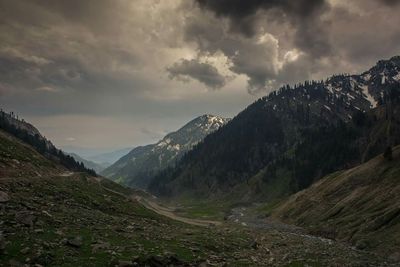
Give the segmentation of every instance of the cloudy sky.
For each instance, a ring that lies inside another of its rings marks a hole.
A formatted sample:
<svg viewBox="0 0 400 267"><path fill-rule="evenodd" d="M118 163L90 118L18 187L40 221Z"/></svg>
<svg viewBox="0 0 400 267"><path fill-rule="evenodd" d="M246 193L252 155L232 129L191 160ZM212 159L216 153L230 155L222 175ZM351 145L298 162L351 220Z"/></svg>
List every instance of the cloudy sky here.
<svg viewBox="0 0 400 267"><path fill-rule="evenodd" d="M400 54L400 0L167 0L0 0L0 104L3 109L14 111L33 123L58 146L110 149L146 144L157 140L167 132L174 130L196 116L208 113L227 117L231 117L262 95L286 83L290 84L308 79L320 79L334 73L355 73L365 71L378 60Z"/></svg>

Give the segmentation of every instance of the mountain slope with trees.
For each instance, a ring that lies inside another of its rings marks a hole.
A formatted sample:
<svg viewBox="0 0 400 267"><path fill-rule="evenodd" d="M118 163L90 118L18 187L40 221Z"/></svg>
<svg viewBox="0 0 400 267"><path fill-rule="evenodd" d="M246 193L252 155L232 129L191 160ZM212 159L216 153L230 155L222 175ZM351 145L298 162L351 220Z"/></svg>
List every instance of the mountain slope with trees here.
<svg viewBox="0 0 400 267"><path fill-rule="evenodd" d="M359 164L383 152L387 147L400 143L399 101L400 97L400 57L394 57L389 60L380 61L371 69L359 75L336 75L324 81L309 81L292 87L286 86L258 100L239 114L223 128L208 136L182 159L176 167L168 169L156 177L149 186L150 191L159 196L172 197L182 197L186 195L210 198L217 198L227 196L237 201L269 200L280 198L305 188L325 175L334 171Z"/></svg>
<svg viewBox="0 0 400 267"><path fill-rule="evenodd" d="M71 156L58 149L48 140L32 125L28 123L24 120L19 118L15 114L11 113L7 113L2 110L0 112L0 129L8 133L31 146L38 152L46 158L57 163L62 165L68 169L72 171L82 172L86 172L92 175L96 175L95 171L90 169L86 168L82 162L78 162Z"/></svg>
<svg viewBox="0 0 400 267"><path fill-rule="evenodd" d="M215 131L224 125L229 120L227 119L211 115L204 115L194 119L175 132L170 133L161 140L155 144L134 148L132 151L105 170L101 174L111 179L127 186L141 188L145 189L153 177L160 171L174 164L188 151L201 141L209 134Z"/></svg>
<svg viewBox="0 0 400 267"><path fill-rule="evenodd" d="M89 160L85 159L79 155L75 153L66 153L69 155L73 157L76 161L80 163L80 162L84 164L84 166L95 171L97 173L99 173L105 169L106 167L102 165Z"/></svg>
<svg viewBox="0 0 400 267"><path fill-rule="evenodd" d="M29 145L0 129L0 266L194 266L285 266L292 263L296 266L309 266L315 264L315 259L324 266L343 266L349 263L359 267L364 262L368 262L370 266L397 266L396 263L363 251L355 251L339 243L328 243L317 238L311 238L273 229L268 230L237 227L228 224L212 227L197 226L176 221L158 214L144 207L138 199L147 195L142 192L124 187L101 177L94 177L84 172L75 173L67 172L66 168L46 158ZM277 245L285 239L285 246Z"/></svg>

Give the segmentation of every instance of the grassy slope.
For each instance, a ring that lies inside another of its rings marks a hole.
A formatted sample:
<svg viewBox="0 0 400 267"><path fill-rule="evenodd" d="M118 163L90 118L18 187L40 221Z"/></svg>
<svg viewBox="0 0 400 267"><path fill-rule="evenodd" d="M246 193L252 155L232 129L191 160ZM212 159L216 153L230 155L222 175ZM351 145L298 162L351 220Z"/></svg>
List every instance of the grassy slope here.
<svg viewBox="0 0 400 267"><path fill-rule="evenodd" d="M30 148L1 132L0 137L0 161L1 165L0 182L0 193L9 197L8 201L0 203L0 266L18 266L23 263L33 266L37 264L44 266L116 266L120 260L130 261L135 258L147 259L155 255L175 254L177 258L191 264L186 266L197 266L196 263L207 261L215 266L223 266L225 262L230 266L362 266L367 262L372 266L382 266L382 259L370 254L352 250L343 245L274 230L253 229L226 224L220 227L196 227L171 220L149 211L132 199L132 194L139 193L108 181L78 173L65 177L66 170L47 160ZM76 247L70 245L78 238L82 239ZM256 241L257 249L253 246Z"/></svg>
<svg viewBox="0 0 400 267"><path fill-rule="evenodd" d="M311 187L292 196L277 208L274 215L298 225L304 226L318 234L349 242L361 248L368 248L393 257L400 256L396 254L400 247L400 145L394 149L393 161L387 161L381 155L365 163L352 169L331 174L316 183Z"/></svg>
<svg viewBox="0 0 400 267"><path fill-rule="evenodd" d="M0 131L0 177L11 176L39 176L43 174L51 172L54 173L66 172L65 168L45 158L37 152L31 147L21 142L17 139L1 130Z"/></svg>
<svg viewBox="0 0 400 267"><path fill-rule="evenodd" d="M78 173L67 177L61 176L66 170L41 156L31 148L1 131L0 136L0 162L1 166L0 181L0 191L8 195L11 200L0 204L0 223L3 236L0 240L5 247L3 251L0 245L0 266L7 265L14 261L56 266L107 266L119 260L132 260L135 256L143 257L154 255L162 255L167 252L177 255L179 259L186 261L196 261L217 251L229 254L237 252L239 248L246 247L243 251L250 250L251 236L235 232L209 229L205 231L201 228L179 223L160 216L146 209L129 196L135 192L107 180L103 180ZM66 240L72 240L77 237L82 238L82 245L78 248L67 246Z"/></svg>

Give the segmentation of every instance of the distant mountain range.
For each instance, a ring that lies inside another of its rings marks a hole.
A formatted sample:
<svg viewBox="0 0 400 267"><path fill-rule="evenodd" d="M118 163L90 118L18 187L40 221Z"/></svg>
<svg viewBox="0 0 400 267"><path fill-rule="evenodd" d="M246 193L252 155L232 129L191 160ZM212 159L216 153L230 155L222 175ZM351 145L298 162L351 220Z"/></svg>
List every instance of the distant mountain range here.
<svg viewBox="0 0 400 267"><path fill-rule="evenodd" d="M81 158L88 161L95 163L105 168L111 165L123 156L130 152L133 149L130 147L119 149L112 150L108 149L100 148L91 148L71 146L65 146L61 148L68 153L77 155Z"/></svg>
<svg viewBox="0 0 400 267"><path fill-rule="evenodd" d="M113 164L122 157L129 153L132 149L133 148L122 148L124 149L119 149L114 151L103 153L98 154L85 157L87 160L92 161L105 167L108 167Z"/></svg>
<svg viewBox="0 0 400 267"><path fill-rule="evenodd" d="M227 123L228 119L223 118L211 115L203 115L191 121L175 132L168 134L161 140L158 143L135 148L111 166L104 170L101 174L113 180L128 186L142 188L146 188L152 177L162 170L172 165L177 161L188 151L201 141L209 134L215 131Z"/></svg>
<svg viewBox="0 0 400 267"><path fill-rule="evenodd" d="M400 144L400 56L380 61L369 70L359 75L335 75L324 81L307 81L294 87L286 86L258 100L240 113L224 127L206 137L203 142L185 155L176 167L168 169L155 177L149 186L149 190L156 195L167 197L181 197L186 196L202 198L227 198L237 202L275 200L291 194L307 187L328 173L357 165L383 152L387 146Z"/></svg>
<svg viewBox="0 0 400 267"><path fill-rule="evenodd" d="M92 169L98 173L99 173L109 166L110 165L104 164L106 165L99 164L89 160L87 160L77 154L73 153L66 153L71 156L78 162L82 162L85 166L86 167Z"/></svg>
<svg viewBox="0 0 400 267"><path fill-rule="evenodd" d="M20 265L17 259L29 257L29 264L59 266L66 262L80 266L88 263L88 251L92 263L104 266L105 260L97 254L117 250L122 245L114 240L130 241L128 258L135 254L135 262L110 260L106 265L141 266L149 265L165 266L169 264L183 266L176 257L161 262L159 256L140 262L146 249L152 254L161 247L181 254L184 259L188 252L170 241L176 239L185 241L193 260L204 257L216 260L214 265L236 263L238 255L251 260L250 265L279 266L319 263L322 256L322 265L387 266L398 266L400 241L400 57L380 61L371 69L359 75L336 75L324 81L309 81L292 87L286 86L256 101L231 120L209 115L198 117L154 144L135 148L102 173L124 185L147 189L161 200L171 198L181 204L178 210L158 205L153 197L145 192L124 187L96 175L89 167L91 163L77 155L69 155L58 149L33 126L11 113L0 111L0 204L6 209L0 213L5 229L0 235L0 265ZM231 223L220 222L223 226L198 227L201 218L217 213L244 227L232 227ZM171 221L176 218L197 225L193 226ZM215 253L217 247L222 256L233 261L222 261ZM103 240L93 242L93 232ZM187 218L178 216L184 210ZM247 222L239 221L241 217L247 217ZM35 250L24 247L30 243ZM302 227L284 224L280 220ZM153 212L170 217L166 219ZM85 231L75 231L83 226ZM53 229L63 229L53 234Z"/></svg>

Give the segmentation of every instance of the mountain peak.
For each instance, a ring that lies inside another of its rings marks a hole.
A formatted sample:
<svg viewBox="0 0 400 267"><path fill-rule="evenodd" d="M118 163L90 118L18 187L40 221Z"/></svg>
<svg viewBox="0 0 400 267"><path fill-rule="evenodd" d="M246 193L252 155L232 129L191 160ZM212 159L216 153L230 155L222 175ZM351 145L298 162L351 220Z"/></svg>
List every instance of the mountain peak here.
<svg viewBox="0 0 400 267"><path fill-rule="evenodd" d="M354 113L361 112L365 113L378 106L379 103L384 103L390 93L391 87L400 84L400 55L387 60L381 60L374 66L361 74L344 74L334 75L328 78L324 81L307 81L302 84L295 85L295 87L285 86L265 97L266 105L270 107L275 111L282 113L289 112L291 108L295 108L300 105L310 111L306 114L318 119L320 117L329 118L330 121L351 121Z"/></svg>
<svg viewBox="0 0 400 267"><path fill-rule="evenodd" d="M192 120L176 131L168 134L161 140L155 144L139 147L134 149L127 155L123 157L114 164L105 170L102 174L112 179L119 179L118 181L129 186L145 188L153 176L158 172L166 168L172 164L205 138L209 134L217 130L229 121L228 119L209 114L204 114Z"/></svg>
<svg viewBox="0 0 400 267"><path fill-rule="evenodd" d="M219 122L224 123L230 119L226 118L223 117L219 116L218 116L211 114L204 114L192 120L192 122L200 120L202 121L215 122Z"/></svg>

